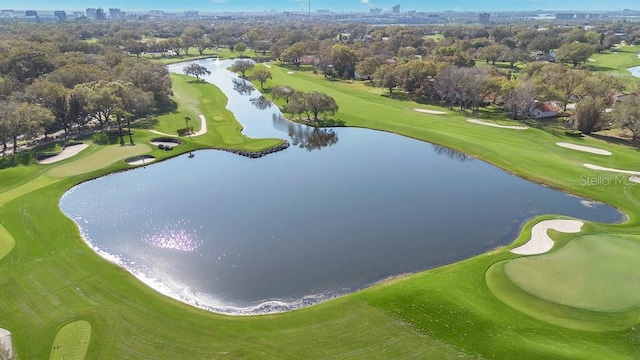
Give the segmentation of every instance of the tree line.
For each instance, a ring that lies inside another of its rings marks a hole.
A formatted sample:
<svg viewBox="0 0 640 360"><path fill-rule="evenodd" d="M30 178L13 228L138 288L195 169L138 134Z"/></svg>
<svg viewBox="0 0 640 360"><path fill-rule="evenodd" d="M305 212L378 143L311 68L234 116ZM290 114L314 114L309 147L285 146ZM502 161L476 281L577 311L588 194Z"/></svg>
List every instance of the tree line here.
<svg viewBox="0 0 640 360"><path fill-rule="evenodd" d="M90 127L100 130L107 129L114 121L122 130L122 122L146 116L156 109L170 105L171 80L165 66L148 60L132 57L121 48L109 46L84 47L79 40L63 36L53 39L43 34L39 37L18 33L0 35L0 93L0 142L4 154L10 143L16 150L20 136L36 137L39 133L45 136L61 131L67 134Z"/></svg>

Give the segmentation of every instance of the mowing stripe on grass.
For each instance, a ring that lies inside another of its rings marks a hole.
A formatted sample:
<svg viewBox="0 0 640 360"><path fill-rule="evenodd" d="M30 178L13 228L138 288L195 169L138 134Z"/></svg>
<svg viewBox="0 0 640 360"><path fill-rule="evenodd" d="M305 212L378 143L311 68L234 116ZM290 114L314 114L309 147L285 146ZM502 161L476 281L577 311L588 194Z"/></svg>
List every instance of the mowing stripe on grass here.
<svg viewBox="0 0 640 360"><path fill-rule="evenodd" d="M88 173L102 168L124 159L138 155L141 155L151 151L150 146L143 144L137 144L133 146L126 146L114 145L108 146L92 154L73 162L62 165L52 169L48 173L52 176L61 178Z"/></svg>
<svg viewBox="0 0 640 360"><path fill-rule="evenodd" d="M84 359L86 355L89 346L91 335L91 324L84 320L79 320L67 324L58 331L52 346L49 359L51 360L64 359Z"/></svg>
<svg viewBox="0 0 640 360"><path fill-rule="evenodd" d="M12 235L1 225L0 226L0 260L6 256L7 254L11 252L15 245L15 241Z"/></svg>

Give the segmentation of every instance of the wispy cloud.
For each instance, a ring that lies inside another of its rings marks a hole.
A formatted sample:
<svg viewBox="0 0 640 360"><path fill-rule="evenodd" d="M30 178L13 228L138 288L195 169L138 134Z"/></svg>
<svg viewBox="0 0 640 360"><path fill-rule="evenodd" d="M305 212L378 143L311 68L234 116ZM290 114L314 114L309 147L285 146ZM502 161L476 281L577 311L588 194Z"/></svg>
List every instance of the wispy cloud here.
<svg viewBox="0 0 640 360"><path fill-rule="evenodd" d="M368 4L371 2L368 0L360 0L362 4Z"/></svg>

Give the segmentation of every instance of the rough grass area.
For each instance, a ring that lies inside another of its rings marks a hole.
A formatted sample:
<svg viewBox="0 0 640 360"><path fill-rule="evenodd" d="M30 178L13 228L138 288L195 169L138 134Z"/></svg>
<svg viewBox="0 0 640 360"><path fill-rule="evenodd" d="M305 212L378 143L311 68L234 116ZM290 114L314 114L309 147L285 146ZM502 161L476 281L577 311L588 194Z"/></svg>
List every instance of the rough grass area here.
<svg viewBox="0 0 640 360"><path fill-rule="evenodd" d="M91 335L91 325L89 322L82 320L78 320L64 325L58 332L54 340L49 357L50 360L61 360L70 359L79 360L85 358L90 343Z"/></svg>
<svg viewBox="0 0 640 360"><path fill-rule="evenodd" d="M598 235L578 237L561 249L548 255L525 257L510 261L504 267L506 275L518 286L529 293L548 301L579 308L611 312L640 307L640 269L637 264L640 257L640 243L612 236Z"/></svg>

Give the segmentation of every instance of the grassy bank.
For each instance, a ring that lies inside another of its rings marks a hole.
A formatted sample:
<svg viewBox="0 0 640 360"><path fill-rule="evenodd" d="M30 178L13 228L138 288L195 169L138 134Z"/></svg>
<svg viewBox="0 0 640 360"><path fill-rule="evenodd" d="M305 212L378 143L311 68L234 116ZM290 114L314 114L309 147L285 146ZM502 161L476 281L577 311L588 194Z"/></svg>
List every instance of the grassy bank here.
<svg viewBox="0 0 640 360"><path fill-rule="evenodd" d="M502 248L459 263L386 282L366 290L313 307L284 314L249 317L231 317L209 313L157 294L124 270L103 260L84 244L74 223L63 216L57 204L61 194L78 182L129 167L116 157L119 146L94 146L74 159L46 166L30 165L0 170L0 227L0 253L9 251L0 261L0 327L11 330L20 359L48 358L57 335L68 324L81 320L90 323L90 334L80 331L80 337L90 337L87 358L154 359L198 358L420 358L584 358L632 359L640 352L640 334L629 325L612 329L609 325L617 317L632 324L638 317L638 310L596 313L587 332L567 325L576 319L570 309L554 318L501 301L487 285L487 278L501 280L504 270L494 277L486 271L496 265L520 258ZM585 235L618 234L640 234L640 188L611 182L608 186L585 186L583 176L597 176L603 173L583 168L586 162L609 167L637 169L637 149L590 138L567 138L562 131L530 125L530 130L518 131L495 128L465 122L468 115L447 110L447 115L432 115L413 111L427 106L387 97L385 92L359 83L332 82L313 74L273 66L274 79L266 85L285 84L301 90L326 92L335 98L341 108L335 117L350 126L383 130L456 148L523 177L576 194L606 202L624 210L631 219L623 225L588 223L581 234L552 235L568 244ZM225 110L226 98L211 85L196 83L183 76L175 76L174 93L198 100L172 114L179 119L201 112L207 118L208 134L188 140L170 153L150 147L147 141L156 136L144 130L135 131L136 153L148 153L162 160L179 152L208 147L231 147L253 150L277 145L277 139L246 140L232 114ZM609 149L614 156L605 157L557 147L557 140ZM92 169L91 155L112 160ZM529 237L532 223L526 224L517 243ZM484 120L515 124L489 113Z"/></svg>

